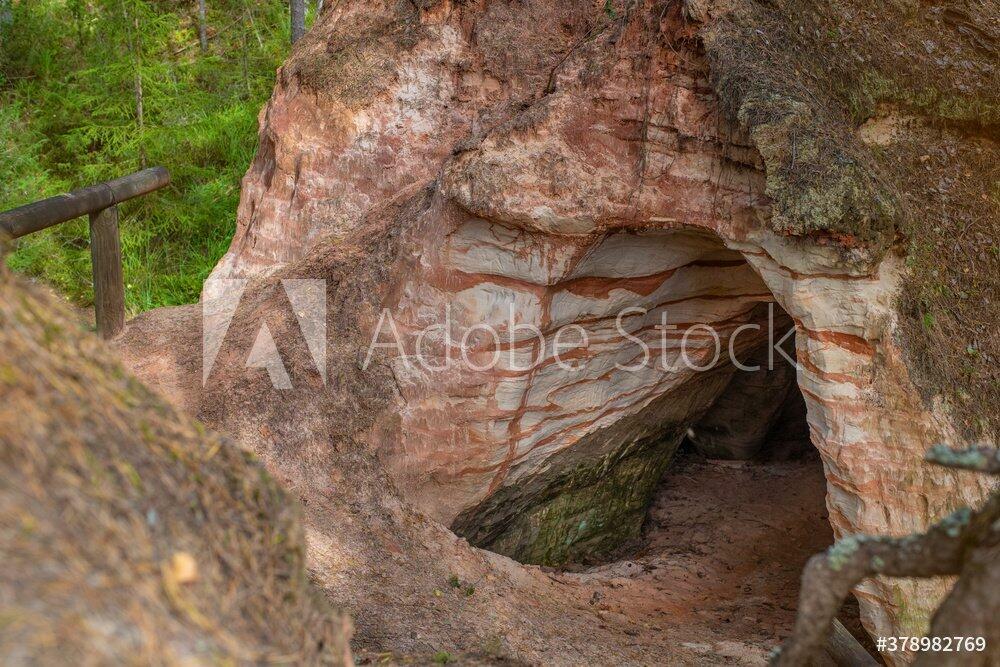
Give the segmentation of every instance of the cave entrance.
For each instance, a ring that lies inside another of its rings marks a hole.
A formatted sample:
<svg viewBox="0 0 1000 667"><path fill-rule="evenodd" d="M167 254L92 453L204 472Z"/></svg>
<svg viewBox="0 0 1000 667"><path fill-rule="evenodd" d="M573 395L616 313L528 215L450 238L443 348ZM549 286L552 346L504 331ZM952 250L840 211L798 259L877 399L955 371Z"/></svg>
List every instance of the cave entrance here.
<svg viewBox="0 0 1000 667"><path fill-rule="evenodd" d="M744 256L704 229L674 228L607 234L577 254L522 235L517 267L551 264L565 254L568 272L532 292L539 295L536 320L547 335L571 324L586 333L591 345L571 351L572 365L545 363L528 373L502 375L494 393L516 408L509 413L490 413L483 432L507 435L487 499L457 515L451 527L474 544L526 563L555 567L592 584L608 585L602 604L632 618L693 609L724 636L779 636L792 628L800 572L807 558L833 542L825 504L826 487L822 462L811 443L806 404L797 377L794 322ZM481 286L480 303L509 298L504 292ZM489 256L491 272L506 262L494 253ZM690 366L678 365L687 347ZM486 244L463 239L463 248ZM505 238L491 227L490 239ZM714 362L707 361L717 349L722 352ZM662 358L664 363L635 363Z"/></svg>
<svg viewBox="0 0 1000 667"><path fill-rule="evenodd" d="M809 458L819 460L810 440L806 404L797 383L796 372L797 358L793 339L788 337L780 347L780 352L766 339L736 361L745 368L737 368L725 388L701 417L689 428L684 444L708 459L763 462ZM769 303L775 334L782 336L793 327L790 317L778 306Z"/></svg>
<svg viewBox="0 0 1000 667"><path fill-rule="evenodd" d="M546 337L542 362L527 371L498 373L482 382L494 397L477 433L498 434L496 465L482 467L490 481L487 497L456 515L451 527L474 544L528 563L558 567L609 561L642 541L643 529L656 487L680 448L691 448L706 459L760 462L807 458L820 467L809 437L806 406L797 384L795 324L745 257L707 229L684 227L608 233L585 245L553 249L551 239L517 236L520 254L509 265L524 274L524 266L564 266L563 273L516 293L510 286L521 285L508 277L501 290L479 284L470 303L490 305L502 299L527 304L519 312L533 320ZM485 233L476 228L464 231L461 248L477 247ZM493 273L508 261L493 254L487 259ZM563 359L555 359L554 340L560 340ZM490 239L504 238L493 226L488 229Z"/></svg>
<svg viewBox="0 0 1000 667"><path fill-rule="evenodd" d="M763 360L765 370L752 373L734 373L727 387L700 419L692 425L652 494L641 538L616 553L613 561L581 569L588 578L615 575L622 586L608 596L626 616L640 619L644 613L667 621L671 609L691 609L708 631L729 641L751 642L760 637L786 637L794 624L801 573L807 560L834 542L825 504L826 484L822 462L810 440L805 403L797 384L794 367L784 363L767 372L765 348L759 347L748 354L748 362ZM857 637L865 637L853 599L840 619Z"/></svg>
<svg viewBox="0 0 1000 667"><path fill-rule="evenodd" d="M822 461L810 438L806 403L796 381L795 365L783 363L768 371L767 348L762 345L749 351L741 362L763 367L757 372L735 373L713 404L689 429L652 494L641 537L596 561L567 563L564 570L590 585L601 585L597 610L615 612L628 622L655 627L677 625L677 610L686 612L679 624L697 627L715 650L729 648L741 654L757 643L787 638L794 625L802 572L809 558L829 547L835 540L825 505L826 481ZM841 609L837 619L877 663L881 664L875 645L861 624L859 604L852 594ZM795 360L794 344L785 350Z"/></svg>

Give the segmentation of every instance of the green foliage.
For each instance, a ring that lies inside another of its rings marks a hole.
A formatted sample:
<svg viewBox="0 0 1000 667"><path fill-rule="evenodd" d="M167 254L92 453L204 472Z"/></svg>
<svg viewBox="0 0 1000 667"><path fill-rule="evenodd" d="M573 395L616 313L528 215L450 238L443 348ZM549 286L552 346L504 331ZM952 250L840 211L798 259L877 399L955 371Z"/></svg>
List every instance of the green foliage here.
<svg viewBox="0 0 1000 667"><path fill-rule="evenodd" d="M167 189L122 205L121 222L127 305L131 312L196 300L203 280L227 247L233 231L240 181L256 149L256 118L273 85L275 71L288 52L287 3L283 0L208 0L208 52L198 48L197 0L14 0L8 21L0 28L0 143L5 149L0 165L0 210L154 165L168 167L173 181ZM8 261L11 267L50 282L79 304L90 304L92 293L86 220L77 220L22 239ZM143 112L140 124L136 101L137 82L141 83Z"/></svg>

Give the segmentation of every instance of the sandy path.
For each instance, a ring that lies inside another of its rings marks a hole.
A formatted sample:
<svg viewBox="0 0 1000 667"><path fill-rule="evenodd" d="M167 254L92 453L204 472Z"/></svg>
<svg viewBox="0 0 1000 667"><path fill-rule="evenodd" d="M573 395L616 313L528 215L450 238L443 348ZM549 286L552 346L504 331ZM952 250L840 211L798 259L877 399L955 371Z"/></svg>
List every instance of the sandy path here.
<svg viewBox="0 0 1000 667"><path fill-rule="evenodd" d="M748 643L766 645L786 636L793 625L801 570L808 557L829 545L833 538L826 516L823 471L818 460L766 464L705 461L686 455L663 478L654 500L647 528L647 543L632 557L576 575L590 585L600 582L604 586L594 603L598 609L633 620L641 638L643 629L669 631L691 623L706 627L705 650L715 653L729 642L733 651L746 652Z"/></svg>

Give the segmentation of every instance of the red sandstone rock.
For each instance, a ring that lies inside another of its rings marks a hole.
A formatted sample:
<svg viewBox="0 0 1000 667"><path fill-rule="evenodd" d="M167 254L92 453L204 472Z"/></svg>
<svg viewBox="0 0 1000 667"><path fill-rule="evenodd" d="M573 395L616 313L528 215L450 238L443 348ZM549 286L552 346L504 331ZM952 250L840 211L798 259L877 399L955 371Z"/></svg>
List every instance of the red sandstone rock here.
<svg viewBox="0 0 1000 667"><path fill-rule="evenodd" d="M615 496L609 484L647 483L668 460L681 436L722 390L729 367L705 374L650 365L632 373L615 367L642 358L636 337L672 363L679 359L680 332L661 337L657 324L714 326L723 350L759 304L775 301L795 320L799 386L806 400L811 436L825 463L830 519L836 534L916 532L957 506L974 503L985 494L985 483L958 483L953 473L927 467L921 457L929 443L958 441L944 417L925 408L907 375L895 339L894 300L903 263L892 253L873 266L861 252L770 232L761 161L745 136L719 115L693 25L675 9L635 11L626 18L608 18L600 1L504 3L339 3L299 45L261 117L261 148L244 181L236 238L213 278L254 277L205 386L201 385L199 312L196 308L148 313L133 322L121 348L137 372L191 410L255 450L308 499L327 504L357 472L338 468L344 450L372 448L405 502L438 521L475 533L475 525L490 525L488 540L513 552L553 531L585 546L596 538L594 520L634 521L643 496L639 492L606 517L584 500ZM901 580L867 582L858 592L866 625L874 635L917 635L946 585ZM330 319L326 377L317 372L278 281L292 278L327 280ZM450 309L450 341L438 327L424 343L431 364L461 353L461 335L479 325L494 326L500 338L468 337L470 360L482 366L499 346L504 353L492 369L427 370L413 360L421 329L444 323ZM275 390L263 371L243 365L263 320L268 322L288 369L292 390ZM312 554L319 578L349 587L346 565L336 564L323 512L315 515ZM568 324L590 341L567 350L573 372L557 365L551 337ZM372 337L394 340L382 313L392 316L404 355L380 354L362 371ZM398 550L405 561L423 538L408 531ZM384 521L411 521L393 495ZM752 348L764 334L742 329L736 347ZM505 563L510 578L539 576ZM528 324L549 336L543 346L527 332ZM711 354L712 340L694 335L702 353ZM616 478L637 456L647 461Z"/></svg>

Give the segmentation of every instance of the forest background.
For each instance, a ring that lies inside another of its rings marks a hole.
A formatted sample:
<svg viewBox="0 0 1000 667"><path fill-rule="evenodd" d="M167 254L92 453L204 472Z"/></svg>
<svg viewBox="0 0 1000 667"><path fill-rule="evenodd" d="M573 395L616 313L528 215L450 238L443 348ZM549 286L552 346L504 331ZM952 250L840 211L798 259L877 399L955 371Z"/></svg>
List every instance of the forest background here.
<svg viewBox="0 0 1000 667"><path fill-rule="evenodd" d="M127 305L130 315L155 307L196 301L204 279L227 248L234 229L240 182L257 148L257 115L273 88L275 72L290 50L289 5L288 0L0 0L0 211L125 174L148 166L163 165L172 173L170 187L121 205L121 230ZM6 261L10 267L49 283L82 307L93 299L87 219L82 218L21 239ZM309 2L307 22L312 21L316 3Z"/></svg>

